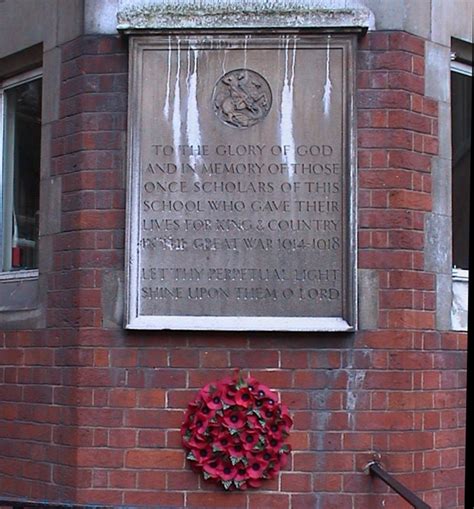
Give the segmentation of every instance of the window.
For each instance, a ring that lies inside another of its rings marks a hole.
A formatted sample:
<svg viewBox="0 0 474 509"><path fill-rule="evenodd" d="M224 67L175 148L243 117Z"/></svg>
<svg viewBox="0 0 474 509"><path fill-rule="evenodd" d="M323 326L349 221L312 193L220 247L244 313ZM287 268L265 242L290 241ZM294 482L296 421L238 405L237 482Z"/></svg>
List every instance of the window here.
<svg viewBox="0 0 474 509"><path fill-rule="evenodd" d="M452 248L453 270L451 321L453 330L467 330L468 303L469 253L470 179L471 149L472 95L472 50L467 50L455 40L457 47L452 55L451 72L451 130L452 160Z"/></svg>
<svg viewBox="0 0 474 509"><path fill-rule="evenodd" d="M33 71L0 83L0 131L2 143L0 153L0 272L11 272L38 268L39 196L40 172L41 121L42 82L39 71Z"/></svg>
<svg viewBox="0 0 474 509"><path fill-rule="evenodd" d="M452 64L451 83L452 147L452 215L453 221L452 240L453 266L458 272L469 269L469 222L471 143L472 101L472 66L455 61Z"/></svg>

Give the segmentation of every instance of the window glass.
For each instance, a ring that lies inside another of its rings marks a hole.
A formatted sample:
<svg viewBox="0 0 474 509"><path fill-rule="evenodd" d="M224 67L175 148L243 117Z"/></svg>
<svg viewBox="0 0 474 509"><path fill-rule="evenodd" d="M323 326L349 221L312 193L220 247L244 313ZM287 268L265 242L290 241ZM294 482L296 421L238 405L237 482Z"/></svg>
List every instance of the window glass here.
<svg viewBox="0 0 474 509"><path fill-rule="evenodd" d="M39 198L41 130L41 102L42 82L39 78L3 89L4 117L4 142L2 192L3 211L2 230L2 263L0 269L6 271L25 269L33 269L38 267Z"/></svg>
<svg viewBox="0 0 474 509"><path fill-rule="evenodd" d="M461 269L469 269L469 222L471 143L472 99L472 74L453 71L451 75L451 103L452 125L452 183L453 189L452 193L453 239L453 266Z"/></svg>

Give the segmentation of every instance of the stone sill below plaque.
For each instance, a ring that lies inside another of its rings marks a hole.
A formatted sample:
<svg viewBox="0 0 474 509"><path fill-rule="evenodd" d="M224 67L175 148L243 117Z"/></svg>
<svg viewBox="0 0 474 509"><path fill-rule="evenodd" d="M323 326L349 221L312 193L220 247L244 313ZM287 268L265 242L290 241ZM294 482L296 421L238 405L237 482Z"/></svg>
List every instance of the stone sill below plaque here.
<svg viewBox="0 0 474 509"><path fill-rule="evenodd" d="M117 13L117 29L124 32L187 29L264 28L286 28L351 29L351 31L364 31L375 27L374 15L369 9L363 6L347 9L342 2L338 0L319 2L315 5L308 1L277 0L271 1L258 1L230 0L218 2L214 0L187 1L175 0L174 2L158 3L139 6L131 6Z"/></svg>
<svg viewBox="0 0 474 509"><path fill-rule="evenodd" d="M160 330L206 330L229 331L277 331L300 332L350 332L356 329L343 319L338 317L251 317L241 316L237 317L227 316L162 316L158 317L138 316L125 327L130 329L145 330L149 329Z"/></svg>

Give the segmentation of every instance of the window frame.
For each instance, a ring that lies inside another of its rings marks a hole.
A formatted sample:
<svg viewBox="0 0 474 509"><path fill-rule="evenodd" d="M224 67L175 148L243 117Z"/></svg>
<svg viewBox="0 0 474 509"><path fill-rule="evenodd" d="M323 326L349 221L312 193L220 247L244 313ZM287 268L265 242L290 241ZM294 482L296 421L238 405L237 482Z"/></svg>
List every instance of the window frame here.
<svg viewBox="0 0 474 509"><path fill-rule="evenodd" d="M4 210L5 206L4 201L5 192L4 191L5 185L14 185L11 183L5 183L5 154L8 149L6 146L7 125L6 110L6 92L13 88L38 79L43 79L43 70L41 66L37 68L21 73L7 79L0 81L0 281L22 279L20 280L37 278L39 274L39 269L4 270L4 244L5 240L4 231Z"/></svg>

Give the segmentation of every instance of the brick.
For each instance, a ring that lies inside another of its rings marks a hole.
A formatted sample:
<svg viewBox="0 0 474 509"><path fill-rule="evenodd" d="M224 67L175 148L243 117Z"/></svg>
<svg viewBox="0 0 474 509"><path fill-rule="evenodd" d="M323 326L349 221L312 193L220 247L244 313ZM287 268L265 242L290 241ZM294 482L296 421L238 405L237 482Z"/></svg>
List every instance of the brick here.
<svg viewBox="0 0 474 509"><path fill-rule="evenodd" d="M137 402L137 394L135 390L131 389L114 389L116 388L110 390L109 395L109 402L110 406L115 407L132 407L136 406Z"/></svg>
<svg viewBox="0 0 474 509"><path fill-rule="evenodd" d="M405 129L364 129L359 132L359 146L363 148L386 148L391 149L395 148L400 149L407 149L411 150L413 147L413 140L412 133Z"/></svg>
<svg viewBox="0 0 474 509"><path fill-rule="evenodd" d="M434 363L433 354L428 352L421 351L415 352L402 351L398 352L389 352L389 367L393 369L405 369L409 370L426 369L432 369Z"/></svg>
<svg viewBox="0 0 474 509"><path fill-rule="evenodd" d="M170 352L170 367L199 367L199 352L195 350L176 349Z"/></svg>
<svg viewBox="0 0 474 509"><path fill-rule="evenodd" d="M389 281L390 288L422 289L429 290L434 290L435 278L433 274L413 271L394 271L390 272Z"/></svg>
<svg viewBox="0 0 474 509"><path fill-rule="evenodd" d="M379 109L390 108L410 109L411 105L410 95L407 91L397 90L360 90L357 94L357 108L366 108L370 109L375 108Z"/></svg>
<svg viewBox="0 0 474 509"><path fill-rule="evenodd" d="M266 493L256 493L252 492L254 493L249 494L249 509L260 509L270 507L273 509L287 509L292 506L290 506L290 496L286 494L278 494L274 493L270 494Z"/></svg>
<svg viewBox="0 0 474 509"><path fill-rule="evenodd" d="M147 448L164 447L166 444L166 434L164 430L150 429L143 429L138 431L138 443L139 447Z"/></svg>
<svg viewBox="0 0 474 509"><path fill-rule="evenodd" d="M190 493L187 498L187 503L188 507L201 508L218 507L224 509L240 509L246 506L247 495L243 493L235 492L223 493L219 492L207 493L201 493Z"/></svg>
<svg viewBox="0 0 474 509"><path fill-rule="evenodd" d="M122 429L110 429L108 433L108 443L111 447L120 448L132 448L137 445L137 431L134 429Z"/></svg>
<svg viewBox="0 0 474 509"><path fill-rule="evenodd" d="M437 155L439 151L439 142L437 137L425 135L424 137L423 135L423 152L433 155Z"/></svg>
<svg viewBox="0 0 474 509"><path fill-rule="evenodd" d="M109 488L134 488L136 484L137 474L133 471L125 471L111 471L109 474Z"/></svg>
<svg viewBox="0 0 474 509"><path fill-rule="evenodd" d="M287 492L308 492L312 491L312 478L311 474L285 472L281 474L281 485L282 491Z"/></svg>
<svg viewBox="0 0 474 509"><path fill-rule="evenodd" d="M402 389L411 390L413 386L412 375L409 371L371 371L366 374L364 387L368 389Z"/></svg>
<svg viewBox="0 0 474 509"><path fill-rule="evenodd" d="M359 255L359 266L362 268L380 268L378 269L388 268L401 269L406 268L408 269L412 267L412 261L411 252L405 251L383 250L379 249L377 250L368 250L362 251Z"/></svg>
<svg viewBox="0 0 474 509"><path fill-rule="evenodd" d="M385 431L390 430L411 430L413 425L413 415L409 412L392 412L391 413L383 412L358 412L355 418L355 429L360 430L372 430L377 431L381 430Z"/></svg>
<svg viewBox="0 0 474 509"><path fill-rule="evenodd" d="M320 491L333 492L338 492L342 491L342 482L343 476L339 474L331 474L319 473L314 476L313 483L313 489L318 492Z"/></svg>
<svg viewBox="0 0 474 509"><path fill-rule="evenodd" d="M326 373L322 371L308 370L298 370L294 376L294 386L298 388L313 388L311 389L320 388L325 388L327 383L327 377Z"/></svg>
<svg viewBox="0 0 474 509"><path fill-rule="evenodd" d="M140 409L134 410L130 409L125 412L125 421L126 425L131 427L146 428L154 427L163 428L179 428L183 419L183 414L181 411L167 410L162 410Z"/></svg>
<svg viewBox="0 0 474 509"><path fill-rule="evenodd" d="M394 167L420 171L426 172L430 171L431 167L431 158L425 155L407 151L389 151L389 164Z"/></svg>
<svg viewBox="0 0 474 509"><path fill-rule="evenodd" d="M138 394L139 405L144 408L163 408L165 405L165 391L162 389L144 389L146 390L141 390Z"/></svg>
<svg viewBox="0 0 474 509"><path fill-rule="evenodd" d="M438 117L438 105L437 101L431 98L427 97L423 97L422 102L422 112L426 115L427 115L434 117Z"/></svg>
<svg viewBox="0 0 474 509"><path fill-rule="evenodd" d="M393 210L381 210L377 211L367 210L361 210L359 213L359 225L362 229L366 227L373 228L387 229L394 228L409 228L413 227L414 216L412 215L411 211L399 210L391 211Z"/></svg>
<svg viewBox="0 0 474 509"><path fill-rule="evenodd" d="M158 507L164 507L168 508L175 507L180 508L184 507L184 493L160 492L154 491L147 491L129 492L125 493L124 498L125 503L130 504L144 505Z"/></svg>
<svg viewBox="0 0 474 509"><path fill-rule="evenodd" d="M244 368L265 368L278 367L279 359L278 351L262 350L253 349L248 351L230 351L230 359L231 365Z"/></svg>
<svg viewBox="0 0 474 509"><path fill-rule="evenodd" d="M410 189L412 185L412 176L409 172L401 170L392 170L389 169L385 170L365 170L359 171L359 179L361 187L370 188L380 188L384 189L397 188L403 188Z"/></svg>
<svg viewBox="0 0 474 509"><path fill-rule="evenodd" d="M168 490L197 490L199 483L199 477L194 471L172 471L166 473L166 486ZM144 472L139 474L148 476L142 479L147 481L146 484L149 488L157 487L153 485L156 472Z"/></svg>
<svg viewBox="0 0 474 509"><path fill-rule="evenodd" d="M161 469L178 469L184 467L184 452L179 450L163 449L154 449L150 450L146 449L127 450L125 458L125 466L128 468L151 468L160 470Z"/></svg>
<svg viewBox="0 0 474 509"><path fill-rule="evenodd" d="M429 134L431 133L431 121L428 117L412 112L401 110L393 110L388 112L388 127L393 128L399 128L416 131L417 132Z"/></svg>
<svg viewBox="0 0 474 509"><path fill-rule="evenodd" d="M87 467L93 467L98 468L103 467L120 468L123 464L123 452L119 450L100 448L88 448L84 447L77 449L77 462L78 466Z"/></svg>
<svg viewBox="0 0 474 509"><path fill-rule="evenodd" d="M422 39L405 32L394 32L390 34L389 45L390 49L402 50L422 56L424 56L425 52L425 41Z"/></svg>
<svg viewBox="0 0 474 509"><path fill-rule="evenodd" d="M214 368L223 368L230 367L229 359L229 355L227 351L215 351L210 350L206 351L199 351L200 361L200 367L205 368L205 367Z"/></svg>
<svg viewBox="0 0 474 509"><path fill-rule="evenodd" d="M433 329L435 324L433 312L424 311L400 310L389 311L388 318L388 326L391 328L398 328L396 327L412 329Z"/></svg>
<svg viewBox="0 0 474 509"><path fill-rule="evenodd" d="M368 32L365 38L367 46L372 50L389 50L389 34L385 32L379 31L373 32Z"/></svg>
<svg viewBox="0 0 474 509"><path fill-rule="evenodd" d="M381 309L404 309L413 307L413 295L412 291L406 290L399 290L395 291L381 291L379 295L379 304Z"/></svg>
<svg viewBox="0 0 474 509"><path fill-rule="evenodd" d="M411 231L401 230L399 231L392 231L388 232L388 243L387 247L405 249L418 250L422 250L424 246L424 233L416 231Z"/></svg>

